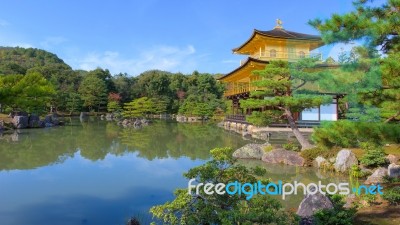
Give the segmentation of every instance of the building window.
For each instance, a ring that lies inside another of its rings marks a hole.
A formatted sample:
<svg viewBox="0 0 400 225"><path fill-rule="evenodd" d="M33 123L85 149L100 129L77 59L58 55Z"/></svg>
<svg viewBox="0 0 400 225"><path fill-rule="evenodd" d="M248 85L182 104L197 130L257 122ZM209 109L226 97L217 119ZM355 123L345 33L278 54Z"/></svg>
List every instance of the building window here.
<svg viewBox="0 0 400 225"><path fill-rule="evenodd" d="M305 53L302 51L299 52L299 57L301 58L305 58Z"/></svg>
<svg viewBox="0 0 400 225"><path fill-rule="evenodd" d="M276 56L276 50L272 49L270 51L270 57L275 58Z"/></svg>

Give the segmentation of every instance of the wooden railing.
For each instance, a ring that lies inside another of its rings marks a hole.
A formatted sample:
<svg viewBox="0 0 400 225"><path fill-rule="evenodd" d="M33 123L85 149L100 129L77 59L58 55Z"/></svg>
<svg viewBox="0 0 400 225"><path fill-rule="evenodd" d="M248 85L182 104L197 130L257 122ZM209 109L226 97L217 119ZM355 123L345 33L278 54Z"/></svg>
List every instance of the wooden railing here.
<svg viewBox="0 0 400 225"><path fill-rule="evenodd" d="M271 60L281 60L296 61L303 58L315 58L322 62L323 57L322 53L307 53L293 52L294 53L276 51L276 53L272 55L270 51L265 51L263 52L259 52L252 55L250 57L254 58L268 61ZM245 60L241 60L239 65L243 65L244 62L245 64Z"/></svg>
<svg viewBox="0 0 400 225"><path fill-rule="evenodd" d="M225 96L229 96L239 94L241 94L253 91L260 89L260 88L253 86L249 83L243 83L239 85L232 83L233 87L229 87L225 90L224 95Z"/></svg>

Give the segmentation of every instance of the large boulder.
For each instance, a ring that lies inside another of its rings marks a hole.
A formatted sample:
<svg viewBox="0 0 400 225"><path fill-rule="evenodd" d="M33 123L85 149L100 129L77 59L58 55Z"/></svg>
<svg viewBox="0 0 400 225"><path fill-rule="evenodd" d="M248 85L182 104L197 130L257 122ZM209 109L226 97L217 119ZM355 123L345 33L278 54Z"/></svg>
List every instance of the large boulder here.
<svg viewBox="0 0 400 225"><path fill-rule="evenodd" d="M368 185L380 183L382 183L384 182L383 177L387 175L388 171L386 168L380 167L381 168L377 168L372 175L370 175L364 183Z"/></svg>
<svg viewBox="0 0 400 225"><path fill-rule="evenodd" d="M28 127L28 123L29 119L28 116L14 116L12 120L12 123L15 128L20 129L26 128Z"/></svg>
<svg viewBox="0 0 400 225"><path fill-rule="evenodd" d="M345 172L349 170L352 166L353 165L358 165L358 161L354 153L350 152L352 151L347 149L342 149L337 155L334 166L336 170L337 171L341 172Z"/></svg>
<svg viewBox="0 0 400 225"><path fill-rule="evenodd" d="M305 161L297 152L285 150L283 149L276 149L274 150L269 152L263 155L262 160L263 161L267 163L281 163L289 165L302 166L304 165Z"/></svg>
<svg viewBox="0 0 400 225"><path fill-rule="evenodd" d="M396 164L399 162L400 157L397 156L392 154L390 154L386 156L387 162L388 160L391 165L393 163Z"/></svg>
<svg viewBox="0 0 400 225"><path fill-rule="evenodd" d="M302 219L300 224L313 224L313 216L316 211L323 209L332 209L333 205L329 198L321 193L317 192L316 194L310 194L305 197L300 204L298 209L297 211L297 215L299 215Z"/></svg>
<svg viewBox="0 0 400 225"><path fill-rule="evenodd" d="M0 120L0 133L5 129L4 126L4 121L2 120Z"/></svg>
<svg viewBox="0 0 400 225"><path fill-rule="evenodd" d="M29 117L28 126L31 128L36 128L40 127L41 124L39 116L35 115L36 114L31 114Z"/></svg>
<svg viewBox="0 0 400 225"><path fill-rule="evenodd" d="M233 157L237 158L246 159L262 159L262 157L265 153L265 147L269 146L269 144L248 144L238 149L233 153Z"/></svg>
<svg viewBox="0 0 400 225"><path fill-rule="evenodd" d="M388 168L388 175L389 177L398 178L400 177L400 165L397 165L393 163L389 165Z"/></svg>

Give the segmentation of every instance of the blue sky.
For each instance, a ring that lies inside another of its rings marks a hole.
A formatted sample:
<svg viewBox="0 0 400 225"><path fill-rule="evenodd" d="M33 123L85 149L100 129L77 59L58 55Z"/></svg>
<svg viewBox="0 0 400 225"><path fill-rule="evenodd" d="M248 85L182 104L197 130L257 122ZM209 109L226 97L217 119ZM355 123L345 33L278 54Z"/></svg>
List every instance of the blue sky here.
<svg viewBox="0 0 400 225"><path fill-rule="evenodd" d="M285 29L305 33L318 34L318 32L308 25L307 20L315 18L327 18L333 13L343 13L352 10L351 0L328 1L314 0L297 1L293 0L268 1L264 0L146 0L140 1L117 0L113 1L75 0L56 1L52 0L20 0L16 1L0 0L0 46L9 46L33 47L47 50L56 54L75 69L89 70L98 67L107 68L113 73L126 72L133 76L150 69L158 69L176 72L190 73L195 70L212 73L226 73L236 68L243 57L232 54L231 48L237 47L249 38L254 28L261 30L271 30L275 25L275 19L280 18ZM325 57L330 53L334 54L339 48L324 47L322 51Z"/></svg>

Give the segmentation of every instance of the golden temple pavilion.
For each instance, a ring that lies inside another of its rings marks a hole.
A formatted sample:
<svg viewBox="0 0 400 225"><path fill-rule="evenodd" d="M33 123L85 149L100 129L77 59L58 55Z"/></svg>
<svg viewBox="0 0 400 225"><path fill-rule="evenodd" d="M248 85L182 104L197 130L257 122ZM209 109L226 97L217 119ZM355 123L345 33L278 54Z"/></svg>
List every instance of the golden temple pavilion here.
<svg viewBox="0 0 400 225"><path fill-rule="evenodd" d="M316 58L322 62L322 54L317 51L319 47L324 45L320 36L307 34L285 30L282 25L282 22L278 18L276 26L272 30L264 31L255 29L248 40L238 47L232 50L234 54L246 55L247 59L240 61L240 66L231 72L226 74L218 79L220 81L226 84L225 97L232 100L233 113L239 115L248 113L243 111L238 100L248 98L251 91L255 91L258 87L252 86L252 81L260 79L258 76L252 76L252 71L264 69L267 64L273 60L280 60L295 61L307 57L312 57ZM318 108L305 110L301 114L296 116L299 120L311 121L330 120L337 120L337 97L333 95L333 100L331 105L323 105Z"/></svg>

